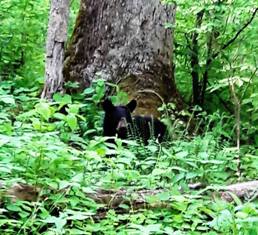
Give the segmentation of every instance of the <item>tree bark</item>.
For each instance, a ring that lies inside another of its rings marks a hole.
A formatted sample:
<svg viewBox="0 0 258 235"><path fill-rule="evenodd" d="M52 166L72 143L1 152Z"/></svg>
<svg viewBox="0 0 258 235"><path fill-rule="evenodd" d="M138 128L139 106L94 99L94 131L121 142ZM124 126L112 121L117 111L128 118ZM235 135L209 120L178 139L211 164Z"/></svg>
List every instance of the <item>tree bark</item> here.
<svg viewBox="0 0 258 235"><path fill-rule="evenodd" d="M118 0L81 0L81 5L75 28L72 37L71 43L67 51L64 68L65 81L79 82L81 89L89 86L98 73L106 80L119 85L121 89L125 91L129 94L129 98L136 98L138 101L138 107L136 113L143 114L150 113L156 116L158 115L157 108L164 102L172 101L181 106L182 103L175 86L171 61L173 50L173 35L171 30L165 28L165 23L170 22L174 23L175 15L175 5L162 5L159 0L148 0L150 1L138 0L124 1Z"/></svg>
<svg viewBox="0 0 258 235"><path fill-rule="evenodd" d="M46 50L46 58L45 79L45 83L43 91L41 95L42 98L51 99L53 94L58 91L62 92L64 80L63 79L63 74L64 50L64 46L67 39L67 30L69 14L69 0L51 0L51 6L49 18L48 31Z"/></svg>

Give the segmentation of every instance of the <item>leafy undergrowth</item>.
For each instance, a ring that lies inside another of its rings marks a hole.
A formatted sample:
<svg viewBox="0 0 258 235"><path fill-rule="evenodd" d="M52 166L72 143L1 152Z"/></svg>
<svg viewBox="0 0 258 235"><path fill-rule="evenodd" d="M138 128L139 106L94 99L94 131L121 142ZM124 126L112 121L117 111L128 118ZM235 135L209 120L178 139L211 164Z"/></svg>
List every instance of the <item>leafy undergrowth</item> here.
<svg viewBox="0 0 258 235"><path fill-rule="evenodd" d="M37 202L19 201L13 202L2 194L0 214L0 234L164 234L258 234L258 214L257 203L252 200L242 202L236 199L231 203L226 202L215 196L208 190L189 190L188 183L203 182L215 191L220 187L236 182L237 163L235 159L236 151L225 132L221 116L217 114L213 116L213 128L209 128L201 135L186 138L183 134L174 139L169 139L160 145L153 141L147 146L143 146L134 141L127 141L126 146L118 138L112 148L105 143L105 139L101 135L101 126L103 113L98 105L104 94L104 81L98 81L93 87L86 89L82 95L73 99L69 96L55 95L53 104L37 99L37 92L20 88L12 91L12 82L3 82L0 87L0 178L8 187L16 182L39 186L42 190ZM135 208L123 203L114 209L88 198L88 193L94 193L97 189L116 190L124 189L128 191L128 198L133 201L135 192L144 189L150 190L163 189L163 192L144 198L152 207ZM257 150L245 145L242 149L242 164L243 180L255 179L258 175L257 168L258 163ZM119 93L112 100L122 100L125 94ZM153 206L164 203L165 206Z"/></svg>

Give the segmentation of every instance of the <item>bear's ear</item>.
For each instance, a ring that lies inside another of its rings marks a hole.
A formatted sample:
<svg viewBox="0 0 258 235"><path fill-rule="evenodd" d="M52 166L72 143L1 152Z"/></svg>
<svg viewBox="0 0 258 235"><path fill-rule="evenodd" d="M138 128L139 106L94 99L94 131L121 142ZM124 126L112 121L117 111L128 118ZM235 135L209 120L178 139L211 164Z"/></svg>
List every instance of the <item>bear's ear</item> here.
<svg viewBox="0 0 258 235"><path fill-rule="evenodd" d="M110 99L105 99L102 105L104 111L107 112L112 111L114 108L115 107L112 103Z"/></svg>
<svg viewBox="0 0 258 235"><path fill-rule="evenodd" d="M126 105L130 111L131 112L133 112L137 105L137 101L133 99L134 100L132 100Z"/></svg>

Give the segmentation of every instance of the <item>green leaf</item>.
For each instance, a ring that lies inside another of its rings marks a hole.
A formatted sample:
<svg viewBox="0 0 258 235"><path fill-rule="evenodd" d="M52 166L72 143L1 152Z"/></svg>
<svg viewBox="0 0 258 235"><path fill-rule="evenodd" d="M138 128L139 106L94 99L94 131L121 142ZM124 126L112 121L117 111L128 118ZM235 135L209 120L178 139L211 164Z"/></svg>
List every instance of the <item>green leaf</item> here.
<svg viewBox="0 0 258 235"><path fill-rule="evenodd" d="M68 114L65 119L67 123L73 132L75 129L77 129L78 125L77 119L75 115L73 114Z"/></svg>
<svg viewBox="0 0 258 235"><path fill-rule="evenodd" d="M2 102L6 104L16 105L15 104L15 98L14 100L13 96L9 95L1 95L0 98L0 102Z"/></svg>
<svg viewBox="0 0 258 235"><path fill-rule="evenodd" d="M78 114L79 112L79 110L82 105L78 104L70 104L68 109L68 113Z"/></svg>
<svg viewBox="0 0 258 235"><path fill-rule="evenodd" d="M236 215L237 218L244 219L248 218L249 215L247 213L243 212L237 212Z"/></svg>
<svg viewBox="0 0 258 235"><path fill-rule="evenodd" d="M164 201L168 201L170 198L170 193L168 192L161 192L163 193L159 193L157 196L159 200Z"/></svg>
<svg viewBox="0 0 258 235"><path fill-rule="evenodd" d="M46 219L42 221L45 223L50 223L55 224L56 227L58 231L61 231L66 224L67 223L67 219L65 218L58 217L52 216L51 216Z"/></svg>
<svg viewBox="0 0 258 235"><path fill-rule="evenodd" d="M37 118L33 118L32 120L32 124L35 130L41 130L42 125L39 119Z"/></svg>
<svg viewBox="0 0 258 235"><path fill-rule="evenodd" d="M54 100L59 103L63 105L72 103L72 99L70 95L66 94L63 95L59 93L55 93L53 97Z"/></svg>
<svg viewBox="0 0 258 235"><path fill-rule="evenodd" d="M9 137L5 135L0 135L0 147L4 146L6 144L11 141L10 137Z"/></svg>
<svg viewBox="0 0 258 235"><path fill-rule="evenodd" d="M7 208L9 211L18 212L22 211L21 207L19 205L13 204L9 204L7 207Z"/></svg>
<svg viewBox="0 0 258 235"><path fill-rule="evenodd" d="M86 88L83 93L84 95L88 95L93 94L95 90L94 89L93 87L88 87L90 88Z"/></svg>
<svg viewBox="0 0 258 235"><path fill-rule="evenodd" d="M48 121L51 115L51 108L49 104L47 103L46 103L40 102L42 103L38 103L35 107L36 112L40 114L42 118L46 120L47 121Z"/></svg>
<svg viewBox="0 0 258 235"><path fill-rule="evenodd" d="M55 113L54 112L53 117L59 120L65 120L66 117L67 116L61 113Z"/></svg>

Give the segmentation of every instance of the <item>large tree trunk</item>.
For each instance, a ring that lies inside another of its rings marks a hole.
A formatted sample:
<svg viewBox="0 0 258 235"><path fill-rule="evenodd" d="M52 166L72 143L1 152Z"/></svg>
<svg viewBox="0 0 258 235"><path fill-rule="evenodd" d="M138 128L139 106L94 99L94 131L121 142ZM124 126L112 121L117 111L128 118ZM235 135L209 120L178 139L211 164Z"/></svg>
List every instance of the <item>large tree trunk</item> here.
<svg viewBox="0 0 258 235"><path fill-rule="evenodd" d="M63 77L64 48L65 43L67 39L67 30L69 15L69 0L51 0L51 7L49 17L48 32L46 50L46 58L45 79L45 83L43 91L41 95L42 98L51 99L53 94L58 91L62 91L64 82Z"/></svg>
<svg viewBox="0 0 258 235"><path fill-rule="evenodd" d="M98 73L105 79L119 85L124 91L128 92L130 98L136 98L138 101L138 107L136 113L144 114L149 113L158 116L157 107L164 102L172 101L181 105L181 100L176 90L171 62L173 50L172 34L171 30L165 28L165 23L170 22L174 23L175 15L175 5L162 5L160 0L97 0L81 0L81 5L75 28L70 45L68 48L64 68L64 76L66 81L74 81L79 82L82 88L89 86Z"/></svg>

